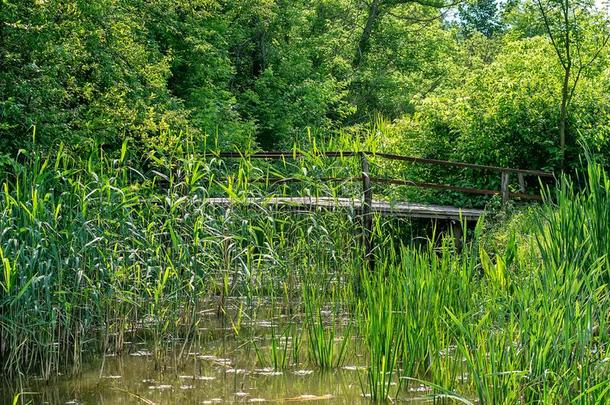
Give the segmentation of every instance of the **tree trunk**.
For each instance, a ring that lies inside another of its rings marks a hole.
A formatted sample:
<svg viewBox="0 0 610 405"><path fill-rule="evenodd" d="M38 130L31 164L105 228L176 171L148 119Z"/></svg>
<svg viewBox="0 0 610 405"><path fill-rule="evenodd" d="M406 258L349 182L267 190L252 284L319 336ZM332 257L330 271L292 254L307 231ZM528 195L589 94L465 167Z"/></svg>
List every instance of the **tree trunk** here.
<svg viewBox="0 0 610 405"><path fill-rule="evenodd" d="M377 22L379 16L380 10L380 6L383 0L373 0L369 6L367 19L366 24L360 38L356 52L355 56L352 63L353 68L359 67L364 61L365 56L370 46L370 39L374 28Z"/></svg>
<svg viewBox="0 0 610 405"><path fill-rule="evenodd" d="M564 169L565 159L566 130L567 112L569 100L569 86L570 82L571 66L568 64L565 69L565 72L562 89L562 98L560 110L559 125L559 132L561 164L561 169Z"/></svg>
<svg viewBox="0 0 610 405"><path fill-rule="evenodd" d="M267 66L267 32L263 22L259 21L260 25L255 32L252 40L256 45L253 51L252 60L252 75L256 78L263 73Z"/></svg>

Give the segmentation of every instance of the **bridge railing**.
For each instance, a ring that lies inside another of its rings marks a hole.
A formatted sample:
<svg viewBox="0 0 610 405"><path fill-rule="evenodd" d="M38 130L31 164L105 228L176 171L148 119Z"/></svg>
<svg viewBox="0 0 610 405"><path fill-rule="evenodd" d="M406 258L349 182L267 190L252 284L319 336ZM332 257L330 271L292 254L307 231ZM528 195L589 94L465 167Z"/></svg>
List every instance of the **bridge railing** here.
<svg viewBox="0 0 610 405"><path fill-rule="evenodd" d="M378 183L416 187L427 189L445 190L457 192L484 195L500 195L504 204L512 198L524 200L537 200L541 199L540 195L527 194L524 179L527 175L539 178L554 178L554 174L547 171L518 169L443 160L414 157L385 153L374 153L362 151L337 151L309 153L276 151L277 152L259 152L247 155L236 152L221 152L215 155L220 158L241 158L279 160L294 159L312 156L334 158L359 158L361 166L361 176L345 178L321 178L317 180L330 182L341 181L362 182L363 197L361 207L364 258L371 270L374 266L372 227L372 212L373 200L372 183ZM501 190L481 189L469 187L462 187L444 184L423 182L401 179L383 178L370 176L369 156L388 160L430 165L473 169L477 170L492 171L500 174ZM298 182L303 180L296 178L266 178L265 182L274 183ZM518 180L519 192L512 192L509 187L511 175L516 175Z"/></svg>
<svg viewBox="0 0 610 405"><path fill-rule="evenodd" d="M462 193L485 195L501 195L503 204L511 199L528 200L541 200L540 194L526 194L525 177L554 178L554 174L546 171L509 168L503 167L425 158L406 156L386 153L357 151L342 151L318 152L307 154L296 152L278 151L274 152L258 152L248 155L237 152L220 152L216 156L220 158L242 158L275 160L296 159L310 156L336 158L345 158L356 157L361 159L362 173L359 177L325 177L318 180L330 182L362 182L365 197L370 186L375 183L408 186L426 189L444 190ZM403 179L376 177L370 175L369 157L381 158L386 160L447 167L466 168L485 171L493 171L499 173L501 186L499 190L457 186L446 184L425 182ZM275 184L280 183L299 182L303 179L291 177L269 177L265 181ZM519 188L518 192L511 191L509 187L511 174L517 176Z"/></svg>

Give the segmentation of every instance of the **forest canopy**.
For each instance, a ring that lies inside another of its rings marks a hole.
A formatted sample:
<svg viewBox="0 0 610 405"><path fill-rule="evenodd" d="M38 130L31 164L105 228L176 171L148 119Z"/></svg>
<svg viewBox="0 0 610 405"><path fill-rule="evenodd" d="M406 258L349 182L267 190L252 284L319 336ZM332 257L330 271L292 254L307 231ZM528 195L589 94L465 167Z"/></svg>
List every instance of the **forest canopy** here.
<svg viewBox="0 0 610 405"><path fill-rule="evenodd" d="M610 154L610 83L607 16L590 4L568 0L479 0L456 2L435 0L161 0L1 0L0 5L0 160L10 162L18 150L35 147L50 150L61 144L76 151L93 145L119 151L125 139L143 151L170 147L186 133L203 149L285 148L314 139L328 139L341 132L362 138L368 135L376 119L387 122L384 144L397 151L421 156L529 168L556 168L577 165L580 152L586 147L607 165Z"/></svg>

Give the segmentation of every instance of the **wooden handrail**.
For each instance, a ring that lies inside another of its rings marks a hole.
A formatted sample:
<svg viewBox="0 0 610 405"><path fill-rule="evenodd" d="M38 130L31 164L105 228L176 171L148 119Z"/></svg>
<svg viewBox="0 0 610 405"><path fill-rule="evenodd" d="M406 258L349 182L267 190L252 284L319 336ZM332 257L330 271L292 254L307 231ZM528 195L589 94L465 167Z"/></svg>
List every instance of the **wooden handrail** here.
<svg viewBox="0 0 610 405"><path fill-rule="evenodd" d="M451 161L435 159L422 158L405 156L382 153L378 153L373 156L377 156L392 160L409 161L409 162L430 164L468 168L501 172L514 173L539 177L554 177L554 173L539 170L519 169L510 168L495 166Z"/></svg>
<svg viewBox="0 0 610 405"><path fill-rule="evenodd" d="M408 161L408 162L467 168L519 174L524 175L531 176L552 178L555 175L551 172L537 170L519 169L488 165L484 165L436 159L432 159L399 155L386 153L377 153L365 151L358 152L352 151L331 151L327 152L312 152L311 155L321 157L328 157L335 158L360 156L363 154L373 157L381 157L389 160ZM241 158L264 159L289 159L310 156L301 152L275 151L269 152L257 152L250 154L245 154L237 152L221 152L213 155L222 158Z"/></svg>
<svg viewBox="0 0 610 405"><path fill-rule="evenodd" d="M271 152L258 152L248 155L237 152L221 152L212 155L221 158L277 159L291 159L310 156L340 158L359 157L362 171L360 177L332 178L321 178L317 180L326 181L342 181L349 182L362 181L362 187L361 223L364 254L364 260L370 271L373 271L375 261L373 243L372 210L373 200L372 183L381 183L451 191L484 195L501 195L504 204L512 197L531 200L540 199L540 196L526 194L524 176L530 176L554 178L554 174L546 171L517 169L452 161L414 157L385 153L374 153L363 151L345 151L313 152L309 154L298 152L273 151ZM406 180L370 177L368 156L398 161L483 170L501 172L501 190L480 189ZM302 181L298 178L277 178L268 176L264 179L255 179L269 184L273 184ZM514 193L509 190L509 180L510 174L517 174L521 193Z"/></svg>
<svg viewBox="0 0 610 405"><path fill-rule="evenodd" d="M363 165L363 173L368 177L368 161L367 156L378 157L390 160L455 167L501 172L501 190L478 189L467 187L461 187L435 183L420 182L408 180L379 178L368 178L369 188L363 183L363 190L370 190L370 183L381 183L451 191L464 193L484 195L501 195L504 204L512 197L527 200L540 200L541 196L526 194L524 176L535 176L541 178L554 178L554 173L546 171L510 168L495 166L407 156L385 153L375 153L363 151L334 151L305 153L296 151L272 151L268 152L257 152L250 154L245 154L238 152L221 152L213 155L220 158L236 158L269 159L275 160L282 159L291 159L305 157L312 155L318 157L343 158L360 157ZM509 190L509 176L514 173L518 175L520 192L514 193ZM363 177L349 177L345 178L322 178L318 180L337 182L344 181L349 182L364 181ZM267 178L266 182L274 184L303 181L297 178Z"/></svg>
<svg viewBox="0 0 610 405"><path fill-rule="evenodd" d="M479 189L475 188L454 186L445 184L421 182L409 180L391 179L376 177L370 177L370 183L376 183L389 184L416 187L418 188L444 190L468 194L487 195L502 195L502 190ZM249 180L253 183L261 183L275 185L286 183L295 183L305 181L301 178L295 177L266 177ZM324 182L328 182L339 183L344 182L357 183L362 182L362 177L320 177L315 179ZM509 192L509 196L523 200L542 200L541 196L528 194L524 192L514 193L516 192ZM215 181L220 182L227 181L227 178L219 178Z"/></svg>

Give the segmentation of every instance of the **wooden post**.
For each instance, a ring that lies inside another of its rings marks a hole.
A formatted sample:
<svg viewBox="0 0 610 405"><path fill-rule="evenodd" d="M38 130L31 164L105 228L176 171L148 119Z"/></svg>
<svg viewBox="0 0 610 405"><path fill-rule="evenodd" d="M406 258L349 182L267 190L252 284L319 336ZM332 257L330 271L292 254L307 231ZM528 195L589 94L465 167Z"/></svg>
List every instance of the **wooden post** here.
<svg viewBox="0 0 610 405"><path fill-rule="evenodd" d="M525 182L523 173L519 173L518 176L518 178L520 190L521 193L525 193L526 191Z"/></svg>
<svg viewBox="0 0 610 405"><path fill-rule="evenodd" d="M509 172L504 172L503 170L501 178L501 188L502 200L502 204L506 204L508 201L510 197L509 188Z"/></svg>
<svg viewBox="0 0 610 405"><path fill-rule="evenodd" d="M370 271L372 272L374 268L374 259L372 251L373 250L372 233L372 196L373 198L369 170L369 164L364 152L361 152L362 173L363 191L363 197L361 213L362 215L362 228L364 251L364 260L368 265Z"/></svg>
<svg viewBox="0 0 610 405"><path fill-rule="evenodd" d="M458 220L450 220L450 229L451 235L454 239L454 246L457 252L461 252L462 249L463 235L462 221ZM464 224L467 224L466 220L464 220Z"/></svg>

